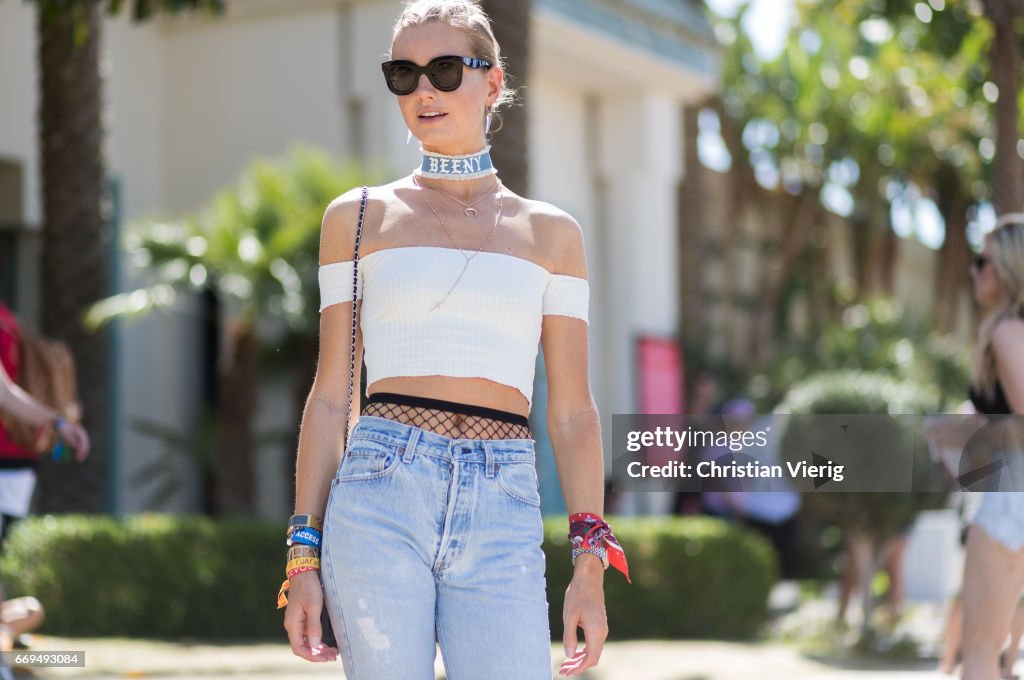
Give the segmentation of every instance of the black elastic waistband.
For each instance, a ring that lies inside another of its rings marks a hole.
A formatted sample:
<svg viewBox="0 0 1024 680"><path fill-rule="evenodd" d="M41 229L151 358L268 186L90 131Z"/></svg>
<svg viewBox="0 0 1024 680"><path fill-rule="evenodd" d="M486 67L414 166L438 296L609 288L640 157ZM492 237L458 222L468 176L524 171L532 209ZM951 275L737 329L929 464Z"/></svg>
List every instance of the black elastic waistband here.
<svg viewBox="0 0 1024 680"><path fill-rule="evenodd" d="M426 407L470 415L490 418L529 427L528 419L522 415L502 410L464 403L417 396L386 392L379 392L369 395L369 403L390 403L402 405Z"/></svg>

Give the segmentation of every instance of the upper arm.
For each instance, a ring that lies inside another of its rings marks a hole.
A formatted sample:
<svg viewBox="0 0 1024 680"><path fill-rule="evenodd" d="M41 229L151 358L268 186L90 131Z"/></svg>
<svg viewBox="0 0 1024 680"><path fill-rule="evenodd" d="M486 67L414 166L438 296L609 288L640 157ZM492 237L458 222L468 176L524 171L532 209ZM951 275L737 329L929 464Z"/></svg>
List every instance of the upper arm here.
<svg viewBox="0 0 1024 680"><path fill-rule="evenodd" d="M594 409L589 380L588 320L569 313L573 309L586 315L589 287L583 235L580 225L570 215L560 212L544 218L545 235L554 263L553 274L569 277L559 281L556 277L549 284L561 285L565 298L551 289L546 292L541 338L548 384L548 420L554 422L564 422L572 419L576 414Z"/></svg>
<svg viewBox="0 0 1024 680"><path fill-rule="evenodd" d="M1024 414L1024 321L1014 319L1000 322L993 331L992 341L998 375L1012 413Z"/></svg>
<svg viewBox="0 0 1024 680"><path fill-rule="evenodd" d="M328 303L327 296L338 301L322 309L320 316L319 358L312 391L316 395L342 407L348 405L348 392L352 327L351 279L344 281L337 268L343 262L349 262L348 272L351 277L351 266L360 206L361 190L357 188L335 199L326 209L321 227L319 262L321 266L320 287L321 298ZM353 379L353 397L358 390L358 377L362 356L361 332L357 322L356 333L356 361ZM355 311L358 315L362 302L358 299ZM327 271L333 271L327 278L323 274Z"/></svg>

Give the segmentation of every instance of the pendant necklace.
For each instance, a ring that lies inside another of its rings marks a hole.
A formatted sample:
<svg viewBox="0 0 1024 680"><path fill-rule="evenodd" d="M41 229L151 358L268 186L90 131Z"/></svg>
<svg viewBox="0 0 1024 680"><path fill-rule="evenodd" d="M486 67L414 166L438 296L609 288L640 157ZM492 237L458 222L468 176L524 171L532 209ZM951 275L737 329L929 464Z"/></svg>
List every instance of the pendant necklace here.
<svg viewBox="0 0 1024 680"><path fill-rule="evenodd" d="M502 186L499 178L496 185L498 189L497 196L497 206L494 224L492 226L487 237L480 245L472 255L467 255L465 251L459 247L449 232L440 216L425 196L423 197L429 208L456 249L462 254L466 261L461 272L444 297L433 306L430 311L436 310L448 297L461 280L468 268L470 261L481 252L482 248L489 242L500 220L502 208ZM419 183L414 176L414 183L421 187L424 186Z"/></svg>
<svg viewBox="0 0 1024 680"><path fill-rule="evenodd" d="M474 206L481 202L491 194L498 186L498 181L487 191L482 195L471 203L466 203L460 199L437 187L429 185L425 185L416 180L417 186L425 187L440 193L458 203L464 207L464 214L468 217L476 217L478 213Z"/></svg>

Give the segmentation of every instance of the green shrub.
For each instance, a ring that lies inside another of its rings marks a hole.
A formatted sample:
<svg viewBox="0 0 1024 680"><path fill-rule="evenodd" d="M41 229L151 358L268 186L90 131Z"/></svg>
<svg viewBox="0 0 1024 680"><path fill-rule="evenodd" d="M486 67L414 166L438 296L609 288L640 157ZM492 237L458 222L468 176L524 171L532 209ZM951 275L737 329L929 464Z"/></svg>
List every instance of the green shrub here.
<svg viewBox="0 0 1024 680"><path fill-rule="evenodd" d="M932 461L922 435L920 416L934 411L938 401L937 392L911 381L895 379L885 374L856 371L838 371L819 374L793 386L777 410L786 414L781 450L785 459L792 462L806 458L807 452L814 451L843 460L857 459L860 469L881 474L898 467L912 470L909 484L916 489L942 489L947 483L944 471ZM910 525L921 510L940 507L948 494L941 491L911 491L908 485L906 492L824 492L804 494L805 503L824 519L847 529L859 529L881 539L897 533ZM857 437L845 440L815 419L819 414L875 415ZM900 415L896 418L880 417L886 415Z"/></svg>
<svg viewBox="0 0 1024 680"><path fill-rule="evenodd" d="M753 637L766 619L768 593L778 578L777 558L771 545L759 535L714 518L646 517L607 517L608 521L626 551L632 584L611 567L605 573L606 606L611 637L617 640L643 638L698 638L740 639ZM565 518L552 517L545 520L549 611L552 634L557 640L562 630L562 611L565 591L573 574Z"/></svg>
<svg viewBox="0 0 1024 680"><path fill-rule="evenodd" d="M141 515L122 520L107 517L70 515L30 518L17 524L9 537L0 569L10 594L34 594L46 609L45 631L60 635L222 638L264 638L284 635L280 613L275 610L275 595L283 578L283 533L280 523L248 520L213 521L207 518Z"/></svg>
<svg viewBox="0 0 1024 680"><path fill-rule="evenodd" d="M13 527L0 568L9 595L35 594L48 612L43 631L55 635L225 639L284 639L283 612L276 609L276 594L283 577L283 530L280 522L141 515L121 520L108 517L71 515L30 518ZM606 574L606 603L613 638L666 637L740 638L754 635L765 618L768 592L777 577L776 558L769 544L757 535L710 518L608 518L627 551L633 585L611 568ZM572 574L565 517L545 519L548 590L553 638L561 639L563 596Z"/></svg>

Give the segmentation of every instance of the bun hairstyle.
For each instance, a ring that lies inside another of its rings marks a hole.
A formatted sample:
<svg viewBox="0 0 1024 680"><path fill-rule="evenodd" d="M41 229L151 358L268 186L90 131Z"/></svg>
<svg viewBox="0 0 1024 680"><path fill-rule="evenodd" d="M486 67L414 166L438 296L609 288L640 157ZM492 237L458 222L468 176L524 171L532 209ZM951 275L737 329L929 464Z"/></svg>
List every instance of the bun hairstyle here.
<svg viewBox="0 0 1024 680"><path fill-rule="evenodd" d="M996 306L983 320L979 328L977 348L973 357L974 380L977 387L990 399L994 398L997 377L995 356L992 346L992 336L995 328L1003 319L1024 318L1024 213L1008 213L998 219L994 230L988 234L991 262L1000 290L1000 299Z"/></svg>
<svg viewBox="0 0 1024 680"><path fill-rule="evenodd" d="M504 76L498 96L489 110L493 117L492 133L500 129L501 117L499 109L516 101L516 91L506 85L510 78L500 52L500 47L495 39L490 20L479 4L473 0L409 0L393 26L392 47L402 29L434 22L444 23L463 32L469 38L472 54L462 55L483 59L502 70Z"/></svg>

